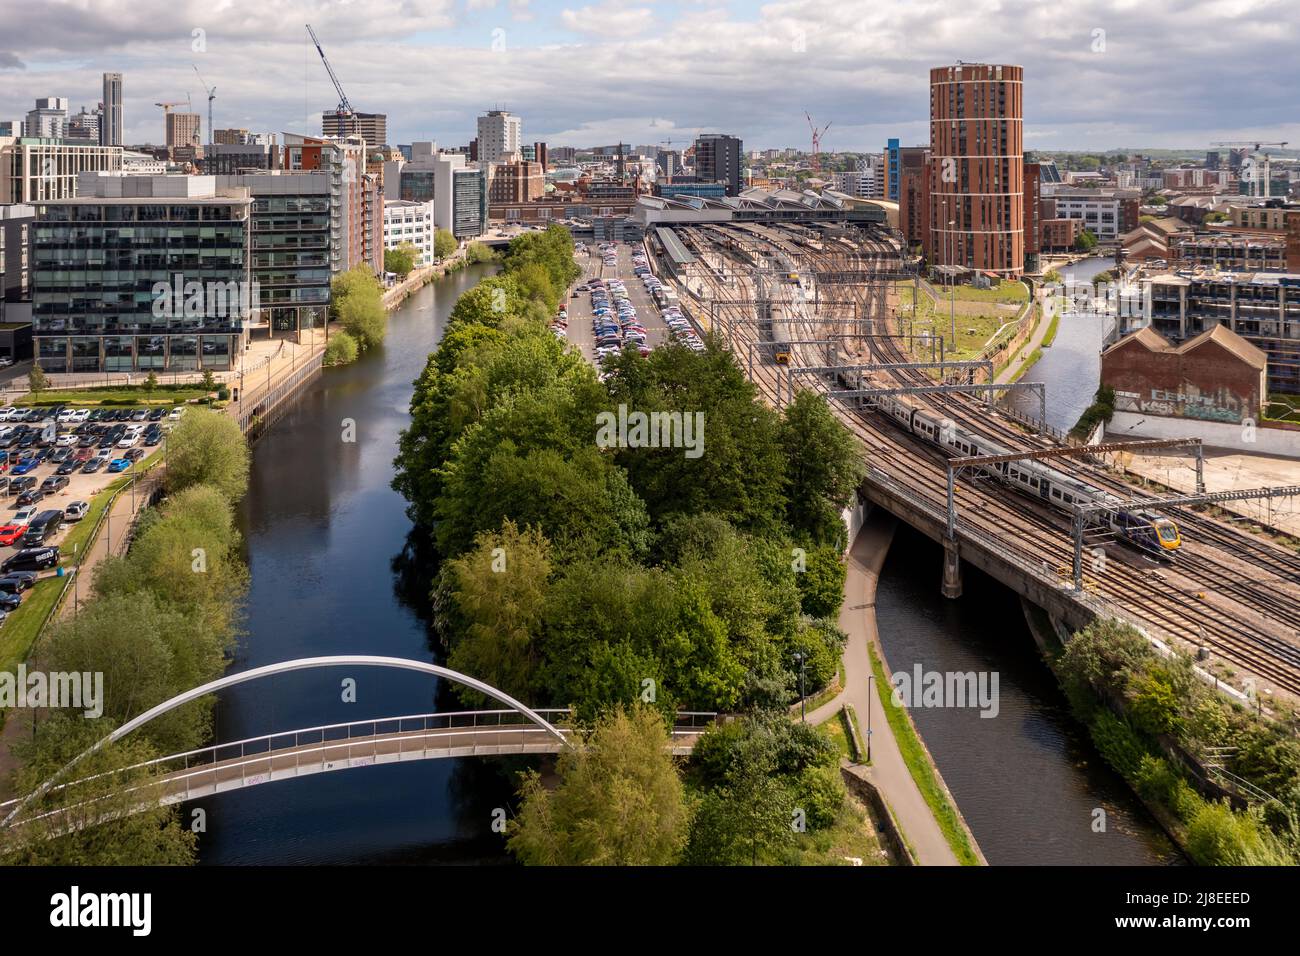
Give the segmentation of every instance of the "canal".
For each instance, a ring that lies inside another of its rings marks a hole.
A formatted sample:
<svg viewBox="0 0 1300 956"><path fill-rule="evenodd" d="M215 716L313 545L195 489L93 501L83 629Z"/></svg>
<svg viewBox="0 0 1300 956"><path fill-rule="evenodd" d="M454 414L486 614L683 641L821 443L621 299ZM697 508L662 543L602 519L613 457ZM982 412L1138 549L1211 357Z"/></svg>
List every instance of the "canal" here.
<svg viewBox="0 0 1300 956"><path fill-rule="evenodd" d="M1070 430L1093 400L1100 378L1100 351L1107 329L1114 319L1094 312L1069 312L1061 316L1056 337L1052 346L1042 350L1042 356L1019 381L1046 383L1046 419L1051 427L1063 431ZM1090 283L1097 274L1113 267L1112 257L1090 257L1058 270L1066 282ZM1021 412L1034 418L1039 416L1038 396L1022 391L1011 395L1011 404Z"/></svg>
<svg viewBox="0 0 1300 956"><path fill-rule="evenodd" d="M413 550L404 499L390 488L398 433L407 423L412 384L437 345L456 298L495 268L477 265L422 288L391 315L385 345L348 367L327 370L254 446L250 490L242 505L241 521L251 579L244 636L230 672L305 656L362 653L438 661L425 614L431 566ZM245 789L186 805L205 809L207 830L198 843L204 864L503 862L502 837L491 832L491 810L504 805L512 789L497 763L470 760L437 760L332 773ZM216 739L228 741L292 728L457 708L456 698L432 677L368 668L293 673L230 689L218 699ZM356 680L356 703L342 702L344 678ZM356 441L344 441L351 424Z"/></svg>

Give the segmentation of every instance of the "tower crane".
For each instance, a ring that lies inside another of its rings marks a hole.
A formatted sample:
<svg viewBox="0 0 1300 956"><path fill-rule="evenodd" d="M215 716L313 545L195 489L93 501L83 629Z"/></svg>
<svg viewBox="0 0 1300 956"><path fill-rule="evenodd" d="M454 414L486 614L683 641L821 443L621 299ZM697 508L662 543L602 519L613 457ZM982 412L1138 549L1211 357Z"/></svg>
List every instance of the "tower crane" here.
<svg viewBox="0 0 1300 956"><path fill-rule="evenodd" d="M306 28L312 41L315 46L339 97L339 103L334 112L335 116L346 120L346 132L355 132L355 112L343 89L339 80L328 60L313 29L310 24L306 24Z"/></svg>
<svg viewBox="0 0 1300 956"><path fill-rule="evenodd" d="M213 110L213 102L215 98L215 87L208 88L206 83L196 65L192 64L197 76L200 80L201 86L205 91L207 95L208 105L208 116L209 144L214 143Z"/></svg>
<svg viewBox="0 0 1300 956"><path fill-rule="evenodd" d="M1245 141L1220 141L1210 145L1228 147L1251 147L1252 180L1251 195L1255 197L1269 198L1271 191L1271 166L1269 153L1261 151L1263 147L1285 148L1288 144L1286 141L1276 142ZM1256 160L1255 156L1262 156L1262 160Z"/></svg>
<svg viewBox="0 0 1300 956"><path fill-rule="evenodd" d="M814 173L821 172L820 157L820 151L821 139L832 124L829 122L819 130L816 126L810 114L804 112L812 135L812 153L811 168Z"/></svg>

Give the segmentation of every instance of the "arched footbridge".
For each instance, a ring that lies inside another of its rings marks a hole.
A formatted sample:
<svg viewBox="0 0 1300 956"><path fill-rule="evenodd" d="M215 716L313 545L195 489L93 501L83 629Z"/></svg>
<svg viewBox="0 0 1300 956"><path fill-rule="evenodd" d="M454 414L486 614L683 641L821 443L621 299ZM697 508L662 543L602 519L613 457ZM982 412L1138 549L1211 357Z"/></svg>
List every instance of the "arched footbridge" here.
<svg viewBox="0 0 1300 956"><path fill-rule="evenodd" d="M0 828L26 822L21 811L48 794L68 791L74 804L76 790L96 778L71 779L73 769L90 755L178 707L231 686L293 671L337 667L380 667L412 670L451 680L507 706L501 709L467 710L367 719L282 731L173 754L114 772L135 779L141 770L150 770L148 802L166 805L277 781L348 769L428 759L557 753L571 744L570 710L558 708L533 709L483 682L450 669L420 661L362 654L298 659L231 674L178 695L135 717L77 757L28 796L0 803ZM669 744L673 754L686 755L718 715L710 712L677 713ZM37 817L60 812L47 809Z"/></svg>

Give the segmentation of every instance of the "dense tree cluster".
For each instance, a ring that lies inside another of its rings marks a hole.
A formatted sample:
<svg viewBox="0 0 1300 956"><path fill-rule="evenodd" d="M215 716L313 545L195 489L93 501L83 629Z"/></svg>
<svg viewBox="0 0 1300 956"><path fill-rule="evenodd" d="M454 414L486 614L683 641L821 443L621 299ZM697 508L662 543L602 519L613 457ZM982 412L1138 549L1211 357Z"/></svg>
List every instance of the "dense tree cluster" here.
<svg viewBox="0 0 1300 956"><path fill-rule="evenodd" d="M503 256L503 271L460 296L444 338L414 386L411 426L402 434L394 486L409 499L411 518L428 529L444 562L434 592L435 618L455 665L533 704L574 705L587 716L643 699L666 713L678 708L721 710L788 704L797 692L796 654L803 654L809 690L833 678L843 637L835 626L843 583L841 510L854 495L861 468L852 440L817 396L801 394L782 415L765 406L726 350L662 347L644 359L629 351L607 365L605 378L548 331L547 323L578 273L568 232L558 227L517 237ZM622 406L647 413L704 413L702 453L692 458L679 447L599 447L596 417Z"/></svg>

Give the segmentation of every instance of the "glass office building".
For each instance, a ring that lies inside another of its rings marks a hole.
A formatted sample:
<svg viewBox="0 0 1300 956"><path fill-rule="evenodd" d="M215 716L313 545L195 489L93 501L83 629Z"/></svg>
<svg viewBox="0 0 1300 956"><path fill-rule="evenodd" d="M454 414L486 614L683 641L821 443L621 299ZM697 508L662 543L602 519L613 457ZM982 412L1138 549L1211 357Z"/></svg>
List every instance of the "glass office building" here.
<svg viewBox="0 0 1300 956"><path fill-rule="evenodd" d="M39 206L32 232L33 333L37 360L46 373L223 370L231 368L246 335L245 325L258 308L258 293L250 274L250 199L245 189L230 195L215 194L208 179L210 196L164 194L195 192L196 183L162 186L156 195L90 196ZM180 179L201 180L206 177L115 177L121 180ZM147 192L147 185L129 182L125 192Z"/></svg>

